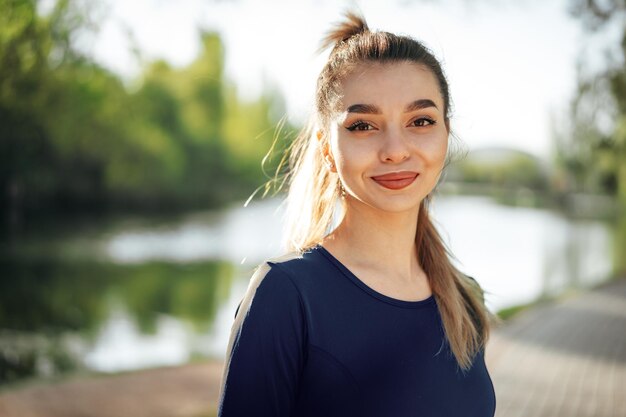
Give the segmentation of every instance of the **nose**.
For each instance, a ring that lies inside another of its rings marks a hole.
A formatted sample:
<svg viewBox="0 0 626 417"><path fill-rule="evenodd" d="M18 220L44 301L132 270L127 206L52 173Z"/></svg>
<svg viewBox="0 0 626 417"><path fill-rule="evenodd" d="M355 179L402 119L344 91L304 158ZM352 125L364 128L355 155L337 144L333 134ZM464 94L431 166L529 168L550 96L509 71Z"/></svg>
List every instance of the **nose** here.
<svg viewBox="0 0 626 417"><path fill-rule="evenodd" d="M380 150L380 157L383 162L388 162L395 163L402 162L410 156L410 152L409 145L406 138L401 131L394 129L387 129L384 134L383 143Z"/></svg>

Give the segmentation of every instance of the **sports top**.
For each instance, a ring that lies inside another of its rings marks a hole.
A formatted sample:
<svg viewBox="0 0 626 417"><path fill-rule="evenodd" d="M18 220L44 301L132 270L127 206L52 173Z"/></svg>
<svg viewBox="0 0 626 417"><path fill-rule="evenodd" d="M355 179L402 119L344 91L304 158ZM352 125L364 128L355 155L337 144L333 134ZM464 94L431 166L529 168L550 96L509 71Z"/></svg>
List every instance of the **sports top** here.
<svg viewBox="0 0 626 417"><path fill-rule="evenodd" d="M475 356L471 369L465 372L459 368L447 341L434 295L419 301L399 300L377 292L362 281L321 245L317 245L297 258L281 262L268 262L271 267L257 288L232 349L218 412L221 417L249 416L276 417L493 417L495 413L495 393L484 359L484 349Z"/></svg>

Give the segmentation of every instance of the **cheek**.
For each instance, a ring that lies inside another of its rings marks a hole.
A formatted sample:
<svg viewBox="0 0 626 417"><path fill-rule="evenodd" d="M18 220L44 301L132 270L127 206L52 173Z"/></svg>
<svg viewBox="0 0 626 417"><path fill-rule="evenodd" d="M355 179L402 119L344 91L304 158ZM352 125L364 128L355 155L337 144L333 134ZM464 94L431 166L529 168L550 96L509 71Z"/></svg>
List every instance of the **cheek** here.
<svg viewBox="0 0 626 417"><path fill-rule="evenodd" d="M431 164L436 165L442 164L445 159L447 153L448 147L448 139L447 135L434 135L428 138L424 138L425 140L420 143L420 147L423 155L427 156L427 158Z"/></svg>
<svg viewBox="0 0 626 417"><path fill-rule="evenodd" d="M372 163L372 159L376 154L375 149L368 148L365 143L359 143L355 141L347 141L341 142L334 148L337 166L345 173L355 174L359 171L366 170Z"/></svg>
<svg viewBox="0 0 626 417"><path fill-rule="evenodd" d="M448 146L449 142L448 141L448 137L446 136L444 140L442 142L440 148L440 157L444 160L446 156L448 151Z"/></svg>

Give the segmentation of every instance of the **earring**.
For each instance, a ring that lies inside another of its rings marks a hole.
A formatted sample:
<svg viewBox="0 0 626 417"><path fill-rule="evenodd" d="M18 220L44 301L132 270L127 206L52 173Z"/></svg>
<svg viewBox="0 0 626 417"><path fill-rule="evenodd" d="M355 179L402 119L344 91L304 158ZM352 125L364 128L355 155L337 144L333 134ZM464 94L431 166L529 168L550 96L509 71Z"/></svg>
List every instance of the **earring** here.
<svg viewBox="0 0 626 417"><path fill-rule="evenodd" d="M342 198L345 198L346 196L346 191L342 184L341 180L338 180L339 185L340 189L340 194Z"/></svg>
<svg viewBox="0 0 626 417"><path fill-rule="evenodd" d="M334 162L327 156L326 158L325 156L326 164L329 170L332 170L334 167Z"/></svg>

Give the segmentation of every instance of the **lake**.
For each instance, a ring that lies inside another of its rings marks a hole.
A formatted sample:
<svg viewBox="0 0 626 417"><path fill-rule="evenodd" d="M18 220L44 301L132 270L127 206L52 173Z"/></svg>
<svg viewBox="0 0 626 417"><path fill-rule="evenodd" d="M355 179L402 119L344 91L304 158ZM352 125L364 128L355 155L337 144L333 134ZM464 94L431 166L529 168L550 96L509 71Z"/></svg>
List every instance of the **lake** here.
<svg viewBox="0 0 626 417"><path fill-rule="evenodd" d="M282 207L276 198L251 203L247 208L240 203L219 211L196 212L158 221L139 218L118 219L103 226L84 229L69 229L50 237L32 237L14 246L11 255L0 260L0 383L16 381L26 376L44 377L81 370L112 372L183 363L208 357L223 358L235 310L245 291L254 267L266 258L279 254ZM486 305L493 311L561 294L568 289L589 287L607 279L612 271L615 253L611 226L596 220L573 220L551 210L500 205L488 197L472 196L439 196L433 201L432 215L442 236L457 258L455 264L464 272L474 277L486 291Z"/></svg>

